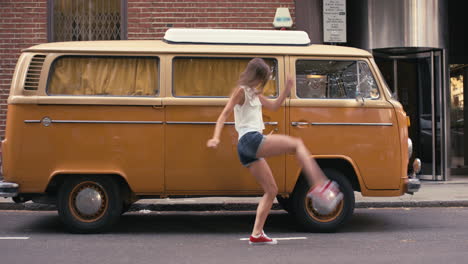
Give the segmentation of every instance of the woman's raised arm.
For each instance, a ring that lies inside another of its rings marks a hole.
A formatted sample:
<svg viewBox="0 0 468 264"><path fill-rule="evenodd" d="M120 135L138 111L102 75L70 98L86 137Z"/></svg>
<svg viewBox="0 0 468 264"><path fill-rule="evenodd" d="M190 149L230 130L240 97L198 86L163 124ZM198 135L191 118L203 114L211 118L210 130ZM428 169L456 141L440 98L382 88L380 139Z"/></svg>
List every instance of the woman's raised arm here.
<svg viewBox="0 0 468 264"><path fill-rule="evenodd" d="M285 88L276 99L272 100L262 95L259 95L259 98L263 106L268 109L271 110L275 111L280 108L280 107L286 98L289 94L292 88L293 84L293 80L288 76Z"/></svg>

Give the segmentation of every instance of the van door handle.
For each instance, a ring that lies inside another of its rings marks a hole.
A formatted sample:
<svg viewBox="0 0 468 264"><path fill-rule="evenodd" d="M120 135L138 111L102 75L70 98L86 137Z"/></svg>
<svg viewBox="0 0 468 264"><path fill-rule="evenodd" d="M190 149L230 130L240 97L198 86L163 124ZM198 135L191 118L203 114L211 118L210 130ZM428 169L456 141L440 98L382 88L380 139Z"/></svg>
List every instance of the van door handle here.
<svg viewBox="0 0 468 264"><path fill-rule="evenodd" d="M265 125L277 126L278 124L278 122L264 122L264 126Z"/></svg>
<svg viewBox="0 0 468 264"><path fill-rule="evenodd" d="M305 126L309 124L308 122L291 122L291 125L294 126Z"/></svg>

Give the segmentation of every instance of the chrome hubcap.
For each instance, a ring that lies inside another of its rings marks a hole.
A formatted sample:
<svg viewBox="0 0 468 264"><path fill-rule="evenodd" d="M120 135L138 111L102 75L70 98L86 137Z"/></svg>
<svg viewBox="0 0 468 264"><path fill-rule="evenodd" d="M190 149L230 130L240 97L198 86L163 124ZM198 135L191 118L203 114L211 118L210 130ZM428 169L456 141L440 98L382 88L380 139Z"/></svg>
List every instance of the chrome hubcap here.
<svg viewBox="0 0 468 264"><path fill-rule="evenodd" d="M89 216L97 214L102 206L103 202L103 198L102 195L96 190L88 187L79 191L77 195L76 196L75 203L75 207L80 214Z"/></svg>
<svg viewBox="0 0 468 264"><path fill-rule="evenodd" d="M314 204L314 201L307 197L305 202L306 204L306 209L309 215L316 220L320 222L325 222L323 223L329 222L334 220L338 217L342 210L344 205L344 202L342 201L338 204L334 211L333 211L328 214L322 214L317 211Z"/></svg>

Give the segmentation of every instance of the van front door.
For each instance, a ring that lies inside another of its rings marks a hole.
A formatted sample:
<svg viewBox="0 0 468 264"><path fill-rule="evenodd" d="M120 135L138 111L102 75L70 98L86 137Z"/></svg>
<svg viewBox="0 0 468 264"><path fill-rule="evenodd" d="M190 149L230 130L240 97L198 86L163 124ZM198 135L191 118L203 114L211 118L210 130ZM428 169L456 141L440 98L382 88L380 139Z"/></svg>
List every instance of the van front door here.
<svg viewBox="0 0 468 264"><path fill-rule="evenodd" d="M303 57L292 57L290 66L296 77L296 88L292 93L289 116L290 135L301 138L310 150L312 154L325 159L344 159L352 164L368 189L399 189L400 180L401 168L401 160L398 127L393 107L379 91L370 62L367 58L357 59L343 58ZM299 169L296 162L291 159L287 159L288 173L296 173ZM295 183L288 180L287 184L290 189Z"/></svg>

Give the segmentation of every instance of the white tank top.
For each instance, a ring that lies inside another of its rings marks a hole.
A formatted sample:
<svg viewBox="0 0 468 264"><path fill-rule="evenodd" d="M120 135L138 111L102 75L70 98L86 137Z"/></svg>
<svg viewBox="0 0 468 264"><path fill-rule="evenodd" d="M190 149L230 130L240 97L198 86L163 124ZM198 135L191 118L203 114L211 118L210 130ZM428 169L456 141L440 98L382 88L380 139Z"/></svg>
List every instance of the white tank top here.
<svg viewBox="0 0 468 264"><path fill-rule="evenodd" d="M256 131L262 133L264 128L262 113L262 105L260 100L252 88L245 86L240 86L244 91L245 97L243 105L236 104L234 108L235 129L238 133L239 139L245 134L249 132Z"/></svg>

